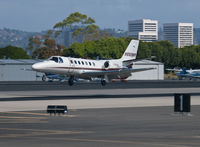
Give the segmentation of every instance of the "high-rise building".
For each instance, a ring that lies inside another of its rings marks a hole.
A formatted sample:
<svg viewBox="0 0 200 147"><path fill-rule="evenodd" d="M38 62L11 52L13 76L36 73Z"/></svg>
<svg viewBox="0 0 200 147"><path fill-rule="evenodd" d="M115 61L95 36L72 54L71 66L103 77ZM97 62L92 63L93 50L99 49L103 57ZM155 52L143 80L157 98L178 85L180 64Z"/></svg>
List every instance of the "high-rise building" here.
<svg viewBox="0 0 200 147"><path fill-rule="evenodd" d="M136 38L140 40L146 41L148 42L157 41L158 39L158 21L154 20L146 19L140 19L142 20L138 20L128 21L128 35Z"/></svg>
<svg viewBox="0 0 200 147"><path fill-rule="evenodd" d="M163 29L160 27L158 30L158 41L163 40Z"/></svg>
<svg viewBox="0 0 200 147"><path fill-rule="evenodd" d="M200 28L194 28L194 44L196 45L200 45Z"/></svg>
<svg viewBox="0 0 200 147"><path fill-rule="evenodd" d="M193 23L165 23L167 24L163 24L163 39L166 40L167 40L171 42L177 47L181 48L181 47L193 45Z"/></svg>

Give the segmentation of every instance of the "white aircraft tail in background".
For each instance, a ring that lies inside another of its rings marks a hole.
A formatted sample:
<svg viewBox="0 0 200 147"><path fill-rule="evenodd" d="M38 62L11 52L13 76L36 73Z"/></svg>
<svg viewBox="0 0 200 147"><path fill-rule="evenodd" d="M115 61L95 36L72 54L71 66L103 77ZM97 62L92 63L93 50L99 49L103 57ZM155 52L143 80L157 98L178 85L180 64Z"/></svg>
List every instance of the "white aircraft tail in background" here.
<svg viewBox="0 0 200 147"><path fill-rule="evenodd" d="M138 45L139 47L139 41L137 40L131 40L131 41L124 53L122 57L121 56L121 60L125 61L128 60L126 61L131 60L135 60L137 55Z"/></svg>
<svg viewBox="0 0 200 147"><path fill-rule="evenodd" d="M48 73L60 74L69 77L68 81L69 85L73 85L74 83L74 79L77 78L91 80L95 78L100 78L101 80L101 84L104 86L108 82L112 80L113 79L125 79L132 75L130 73L143 71L155 69L153 68L139 68L135 69L134 66L132 67L133 64L135 59L136 59L139 42L138 40L131 40L130 44L128 46L123 55L120 59L104 60L94 60L78 58L55 56L50 57L48 60L34 64L32 67L32 69L39 72Z"/></svg>

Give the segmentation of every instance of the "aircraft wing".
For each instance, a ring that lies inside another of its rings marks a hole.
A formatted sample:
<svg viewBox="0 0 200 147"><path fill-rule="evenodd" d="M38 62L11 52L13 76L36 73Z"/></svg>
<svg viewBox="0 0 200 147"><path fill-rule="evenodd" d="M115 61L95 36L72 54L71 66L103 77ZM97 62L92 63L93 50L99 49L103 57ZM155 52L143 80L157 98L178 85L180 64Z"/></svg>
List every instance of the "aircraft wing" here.
<svg viewBox="0 0 200 147"><path fill-rule="evenodd" d="M164 70L175 72L181 72L182 70L183 69L179 69L173 68L175 69L166 69Z"/></svg>
<svg viewBox="0 0 200 147"><path fill-rule="evenodd" d="M156 69L154 68L137 68L139 69L131 68L122 68L124 69L114 70L105 70L101 71L89 72L84 72L83 75L92 76L96 76L111 75L116 75L125 74L129 74L131 73L144 71Z"/></svg>
<svg viewBox="0 0 200 147"><path fill-rule="evenodd" d="M196 78L200 78L200 75L195 75L185 74L187 75L183 75L183 77Z"/></svg>

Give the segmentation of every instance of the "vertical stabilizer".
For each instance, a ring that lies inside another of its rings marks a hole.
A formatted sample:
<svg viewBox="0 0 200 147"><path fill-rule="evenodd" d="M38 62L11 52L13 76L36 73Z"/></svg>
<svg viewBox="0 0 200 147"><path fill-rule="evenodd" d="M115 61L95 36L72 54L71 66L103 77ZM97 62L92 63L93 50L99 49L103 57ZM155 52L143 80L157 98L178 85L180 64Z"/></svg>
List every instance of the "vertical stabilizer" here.
<svg viewBox="0 0 200 147"><path fill-rule="evenodd" d="M186 68L184 67L180 73L181 74L187 74Z"/></svg>
<svg viewBox="0 0 200 147"><path fill-rule="evenodd" d="M137 53L139 42L139 40L131 40L131 41L128 46L123 55L121 58L121 60L125 61L128 60L132 60L136 59Z"/></svg>

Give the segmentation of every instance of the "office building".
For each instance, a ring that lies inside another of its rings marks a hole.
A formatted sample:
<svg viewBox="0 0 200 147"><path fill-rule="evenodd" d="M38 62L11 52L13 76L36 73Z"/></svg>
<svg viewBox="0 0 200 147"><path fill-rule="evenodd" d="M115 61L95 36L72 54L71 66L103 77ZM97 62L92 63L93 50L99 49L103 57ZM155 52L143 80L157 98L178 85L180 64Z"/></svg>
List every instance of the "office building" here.
<svg viewBox="0 0 200 147"><path fill-rule="evenodd" d="M141 40L149 42L156 41L158 40L158 21L154 20L146 19L140 19L142 20L137 20L129 21L128 24L128 35L138 39Z"/></svg>
<svg viewBox="0 0 200 147"><path fill-rule="evenodd" d="M163 35L164 33L163 39L166 40L167 40L173 43L174 45L175 46L181 48L181 47L193 45L193 23L165 23L167 24L163 24Z"/></svg>
<svg viewBox="0 0 200 147"><path fill-rule="evenodd" d="M194 45L200 45L200 28L194 28Z"/></svg>

